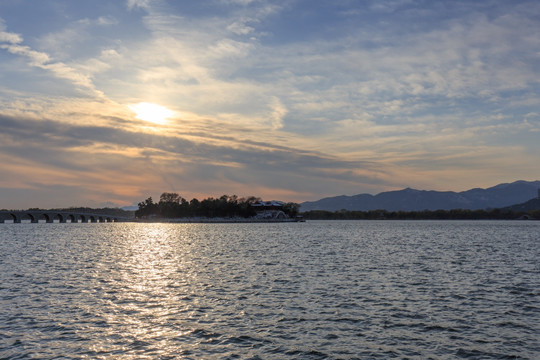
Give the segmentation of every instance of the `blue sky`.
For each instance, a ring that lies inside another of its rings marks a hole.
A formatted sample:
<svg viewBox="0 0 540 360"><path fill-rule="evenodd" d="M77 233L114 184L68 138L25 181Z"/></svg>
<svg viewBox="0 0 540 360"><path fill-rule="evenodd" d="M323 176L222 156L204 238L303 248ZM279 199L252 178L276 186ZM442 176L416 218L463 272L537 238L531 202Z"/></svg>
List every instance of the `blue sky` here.
<svg viewBox="0 0 540 360"><path fill-rule="evenodd" d="M0 9L0 208L127 205L173 190L188 199L233 194L301 202L341 194L373 193L406 187L457 191L515 180L540 180L540 4L536 1L348 1L306 1L224 0L192 1L139 0L115 1L57 1L3 0Z"/></svg>

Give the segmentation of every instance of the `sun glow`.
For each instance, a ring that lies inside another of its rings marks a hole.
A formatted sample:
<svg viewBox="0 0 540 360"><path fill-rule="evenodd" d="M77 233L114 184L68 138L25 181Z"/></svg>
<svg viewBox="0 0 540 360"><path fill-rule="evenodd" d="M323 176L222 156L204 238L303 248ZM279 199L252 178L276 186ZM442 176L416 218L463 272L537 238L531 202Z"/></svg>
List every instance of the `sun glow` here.
<svg viewBox="0 0 540 360"><path fill-rule="evenodd" d="M128 107L136 113L136 118L142 120L150 122L157 124L167 124L167 119L174 115L173 111L163 106L152 103L142 102L135 105L131 105Z"/></svg>

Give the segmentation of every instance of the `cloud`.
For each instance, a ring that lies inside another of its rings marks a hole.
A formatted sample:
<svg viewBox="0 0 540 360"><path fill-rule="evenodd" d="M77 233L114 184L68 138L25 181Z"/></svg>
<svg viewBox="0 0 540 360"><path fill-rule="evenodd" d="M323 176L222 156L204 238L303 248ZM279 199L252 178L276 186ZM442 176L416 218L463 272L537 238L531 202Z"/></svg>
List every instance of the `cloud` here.
<svg viewBox="0 0 540 360"><path fill-rule="evenodd" d="M151 5L152 1L153 0L127 0L127 7L129 10L133 10L135 8L141 8L145 9L149 7Z"/></svg>
<svg viewBox="0 0 540 360"><path fill-rule="evenodd" d="M246 23L250 20L240 20L232 23L231 25L227 26L227 30L228 30L237 35L247 35L254 32L255 29L253 27L249 26Z"/></svg>
<svg viewBox="0 0 540 360"><path fill-rule="evenodd" d="M224 39L219 41L214 45L210 47L209 55L210 55L216 59L230 58L247 56L253 46L247 43L232 40L228 39Z"/></svg>
<svg viewBox="0 0 540 360"><path fill-rule="evenodd" d="M394 12L400 8L401 8L406 5L414 4L414 0L381 0L373 2L370 6L371 9L375 11L388 12Z"/></svg>
<svg viewBox="0 0 540 360"><path fill-rule="evenodd" d="M109 34L124 31L118 18L112 15L102 15L95 18L89 18L87 17L75 19L71 21L55 31L48 32L39 34L34 40L32 46L45 52L52 58L58 62L62 61L69 64L74 68L77 68L79 62L87 60L93 60L103 51L104 47L113 48L118 45L118 40Z"/></svg>
<svg viewBox="0 0 540 360"><path fill-rule="evenodd" d="M259 0L221 0L223 3L228 4L235 4L239 5L246 6L253 3L257 2Z"/></svg>
<svg viewBox="0 0 540 360"><path fill-rule="evenodd" d="M106 26L115 25L119 24L119 21L115 18L111 16L101 16L97 18L96 23L97 25Z"/></svg>
<svg viewBox="0 0 540 360"><path fill-rule="evenodd" d="M277 97L272 97L271 100L271 104L272 110L270 120L271 120L272 128L277 130L283 127L283 119L284 117L287 113L288 112L281 102Z"/></svg>
<svg viewBox="0 0 540 360"><path fill-rule="evenodd" d="M6 29L5 23L0 17L0 43L4 43L17 44L21 43L23 40L21 36L19 34L7 32L5 31Z"/></svg>

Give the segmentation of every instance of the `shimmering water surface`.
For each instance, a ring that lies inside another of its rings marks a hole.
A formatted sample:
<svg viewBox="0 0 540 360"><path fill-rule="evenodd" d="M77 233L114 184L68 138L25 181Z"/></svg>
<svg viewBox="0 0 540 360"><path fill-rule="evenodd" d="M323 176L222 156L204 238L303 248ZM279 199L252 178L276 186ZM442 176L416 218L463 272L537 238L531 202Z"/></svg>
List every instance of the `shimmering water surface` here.
<svg viewBox="0 0 540 360"><path fill-rule="evenodd" d="M310 221L305 223L258 224L0 224L0 359L124 358L129 359L339 359L403 358L540 359L540 222L475 222Z"/></svg>

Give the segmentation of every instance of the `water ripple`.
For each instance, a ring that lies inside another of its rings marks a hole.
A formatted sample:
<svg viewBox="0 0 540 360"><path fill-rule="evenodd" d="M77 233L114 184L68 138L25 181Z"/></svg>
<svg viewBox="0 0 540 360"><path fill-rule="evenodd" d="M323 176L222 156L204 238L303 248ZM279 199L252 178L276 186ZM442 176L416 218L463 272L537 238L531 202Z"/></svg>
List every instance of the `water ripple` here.
<svg viewBox="0 0 540 360"><path fill-rule="evenodd" d="M538 336L540 332L540 223L534 222L321 222L293 224L77 224L3 224L0 229L0 323L0 359L52 359L69 358L92 359L378 359L397 358L420 359L540 359Z"/></svg>

